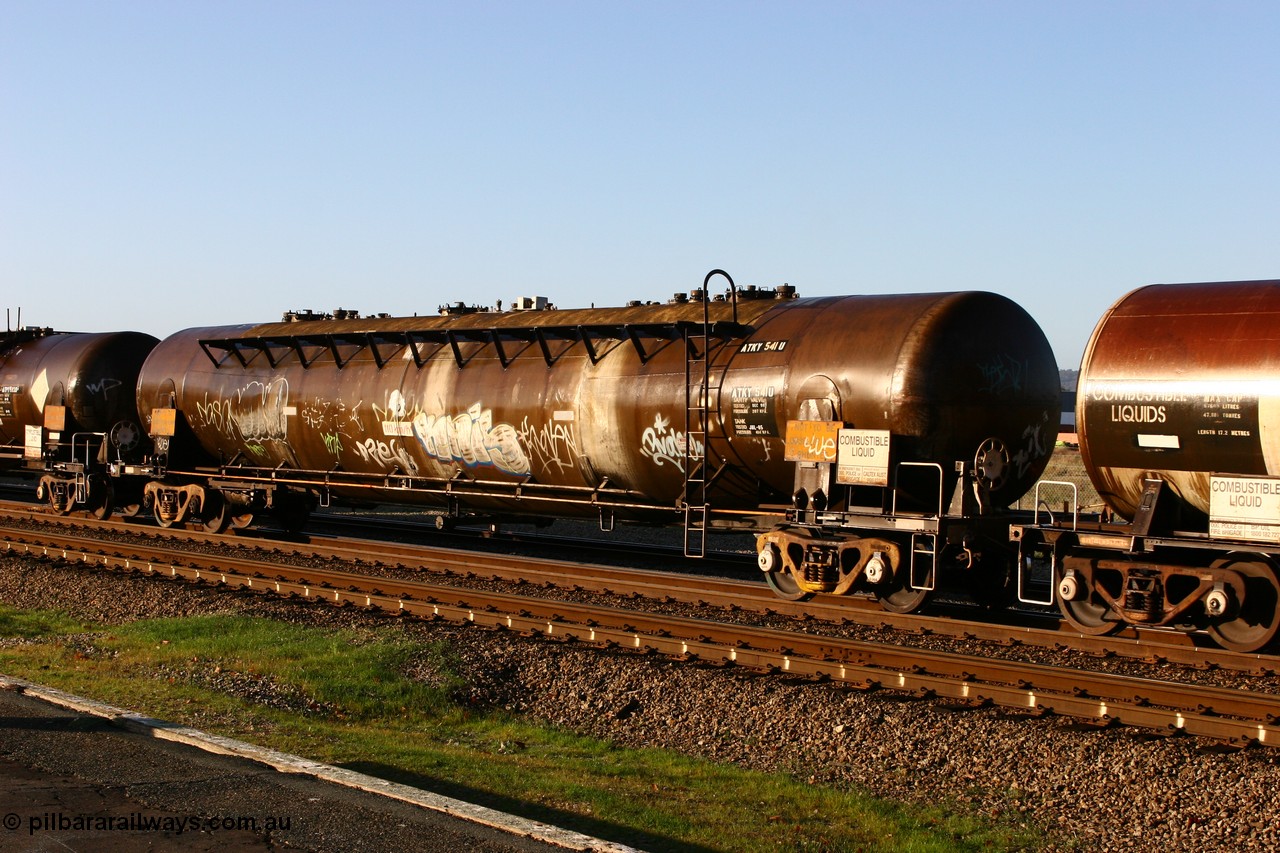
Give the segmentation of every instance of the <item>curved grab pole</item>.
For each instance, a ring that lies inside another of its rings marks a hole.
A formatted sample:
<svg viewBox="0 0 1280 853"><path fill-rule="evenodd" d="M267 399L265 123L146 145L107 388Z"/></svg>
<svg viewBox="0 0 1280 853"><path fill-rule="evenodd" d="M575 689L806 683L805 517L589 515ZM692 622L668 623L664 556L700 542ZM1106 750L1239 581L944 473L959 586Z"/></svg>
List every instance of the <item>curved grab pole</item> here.
<svg viewBox="0 0 1280 853"><path fill-rule="evenodd" d="M737 301L736 286L731 276L723 270L719 269L714 269L705 276L703 288L704 298L704 314L708 315L705 320L709 320L709 297L710 293L709 286L709 282L714 276L719 275L724 277L729 282L732 306L732 313L733 323L737 325Z"/></svg>

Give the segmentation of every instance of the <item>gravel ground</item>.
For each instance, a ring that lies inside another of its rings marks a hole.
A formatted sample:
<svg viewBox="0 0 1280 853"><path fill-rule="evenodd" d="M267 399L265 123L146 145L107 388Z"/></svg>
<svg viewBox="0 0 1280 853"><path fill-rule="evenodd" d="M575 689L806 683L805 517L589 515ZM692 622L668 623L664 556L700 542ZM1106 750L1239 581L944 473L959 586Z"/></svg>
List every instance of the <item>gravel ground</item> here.
<svg viewBox="0 0 1280 853"><path fill-rule="evenodd" d="M979 815L1010 815L1044 829L1047 850L1133 851L1280 850L1280 754L1268 749L1221 752L1189 738L1166 738L1126 729L1096 730L1057 719L1032 718L995 710L962 710L884 692L866 694L618 653L608 654L473 629L393 622L353 611L239 595L230 599L211 590L152 580L91 573L8 557L0 562L0 600L17 607L54 607L108 622L232 609L317 625L372 625L426 639L450 638L460 658L471 702L501 707L627 746L664 747L764 770L783 770L818 783L860 786L879 795L911 803L962 802ZM157 675L198 679L202 684L284 707L306 707L307 699L263 680L209 670ZM435 677L425 660L414 666L415 677Z"/></svg>

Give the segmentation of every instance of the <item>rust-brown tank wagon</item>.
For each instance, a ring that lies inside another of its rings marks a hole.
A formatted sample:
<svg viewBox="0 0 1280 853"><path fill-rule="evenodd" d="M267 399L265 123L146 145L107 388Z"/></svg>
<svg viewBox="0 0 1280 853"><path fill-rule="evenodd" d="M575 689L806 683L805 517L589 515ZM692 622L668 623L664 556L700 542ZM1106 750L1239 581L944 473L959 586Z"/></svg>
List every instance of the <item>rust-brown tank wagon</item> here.
<svg viewBox="0 0 1280 853"><path fill-rule="evenodd" d="M140 410L176 409L175 431L189 429L207 457L249 482L303 480L326 496L429 506L460 514L563 516L678 521L686 506L709 504L711 524L754 524L762 503L788 504L795 486L794 465L784 457L787 422L812 416L891 433L898 458L939 464L953 482L956 459L972 459L984 444L1001 448L1006 464L994 491L996 501L1012 502L1034 482L1052 449L1058 398L1056 367L1042 332L1017 304L988 292L799 299L782 289L754 292L757 298L602 309L483 312L424 318L324 319L187 330L165 339L148 358L137 387Z"/></svg>

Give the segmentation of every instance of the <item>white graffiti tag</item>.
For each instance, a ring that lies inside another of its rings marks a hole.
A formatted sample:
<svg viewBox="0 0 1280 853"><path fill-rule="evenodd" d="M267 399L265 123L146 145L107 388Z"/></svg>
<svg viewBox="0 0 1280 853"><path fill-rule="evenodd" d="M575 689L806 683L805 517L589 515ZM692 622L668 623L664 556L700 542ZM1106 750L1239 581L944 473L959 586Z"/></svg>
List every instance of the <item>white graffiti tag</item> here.
<svg viewBox="0 0 1280 853"><path fill-rule="evenodd" d="M396 469L409 474L417 474L418 466L407 451L395 441L381 441L374 438L369 438L355 444L354 449L365 462L376 464L389 470Z"/></svg>
<svg viewBox="0 0 1280 853"><path fill-rule="evenodd" d="M354 432L348 429L348 425L351 420L349 412L341 401L334 401L319 399L300 405L298 409L298 418L309 429L320 435L327 452L340 462L344 448L355 444Z"/></svg>
<svg viewBox="0 0 1280 853"><path fill-rule="evenodd" d="M687 441L685 433L668 429L670 421L660 414L655 416L654 424L642 433L640 452L645 456L651 458L658 467L669 461L683 472ZM694 454L701 456L704 450L703 444L695 439L692 448Z"/></svg>
<svg viewBox="0 0 1280 853"><path fill-rule="evenodd" d="M288 401L288 383L282 377L265 383L253 382L240 391L239 400L233 418L241 434L245 439L262 441L273 440L285 440L287 436L287 423L285 411Z"/></svg>
<svg viewBox="0 0 1280 853"><path fill-rule="evenodd" d="M1044 439L1044 435L1048 421L1047 416L1042 416L1040 423L1028 426L1022 433L1023 445L1013 456L1011 461L1016 464L1018 477L1023 477L1032 464L1052 452L1052 445Z"/></svg>
<svg viewBox="0 0 1280 853"><path fill-rule="evenodd" d="M519 430L519 437L523 445L529 449L529 453L538 461L541 470L545 472L553 468L559 471L574 467L579 456L575 426L572 421L562 422L558 421L535 428L525 416Z"/></svg>
<svg viewBox="0 0 1280 853"><path fill-rule="evenodd" d="M513 425L504 423L493 424L492 411L477 403L469 408L467 412L453 417L417 414L413 420L413 432L428 454L443 461L458 461L469 467L492 466L506 473L524 475L531 474L531 463L520 445L519 434Z"/></svg>
<svg viewBox="0 0 1280 853"><path fill-rule="evenodd" d="M286 379L278 378L267 382L251 381L237 391L234 399L221 399L198 401L196 405L197 416L203 423L216 430L229 435L237 434L247 442L285 441L287 437L287 424L286 411L289 389Z"/></svg>

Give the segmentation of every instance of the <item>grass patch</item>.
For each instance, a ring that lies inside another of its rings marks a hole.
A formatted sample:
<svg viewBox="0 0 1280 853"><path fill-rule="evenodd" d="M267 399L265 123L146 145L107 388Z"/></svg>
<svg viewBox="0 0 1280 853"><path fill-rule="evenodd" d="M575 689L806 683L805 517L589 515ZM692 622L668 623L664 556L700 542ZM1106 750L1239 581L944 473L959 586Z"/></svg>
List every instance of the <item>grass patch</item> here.
<svg viewBox="0 0 1280 853"><path fill-rule="evenodd" d="M9 639L53 637L90 630L93 626L59 611L22 611L0 605L0 639Z"/></svg>
<svg viewBox="0 0 1280 853"><path fill-rule="evenodd" d="M336 631L231 615L143 621L102 629L50 612L22 612L0 606L0 632L26 641L0 648L0 671L163 718L365 772L651 850L763 850L960 851L1033 849L1038 842L1028 829L954 809L908 807L775 774L765 774L658 750L635 750L531 723L501 711L470 707L448 645L413 642L393 630ZM409 668L427 678L407 678Z"/></svg>

